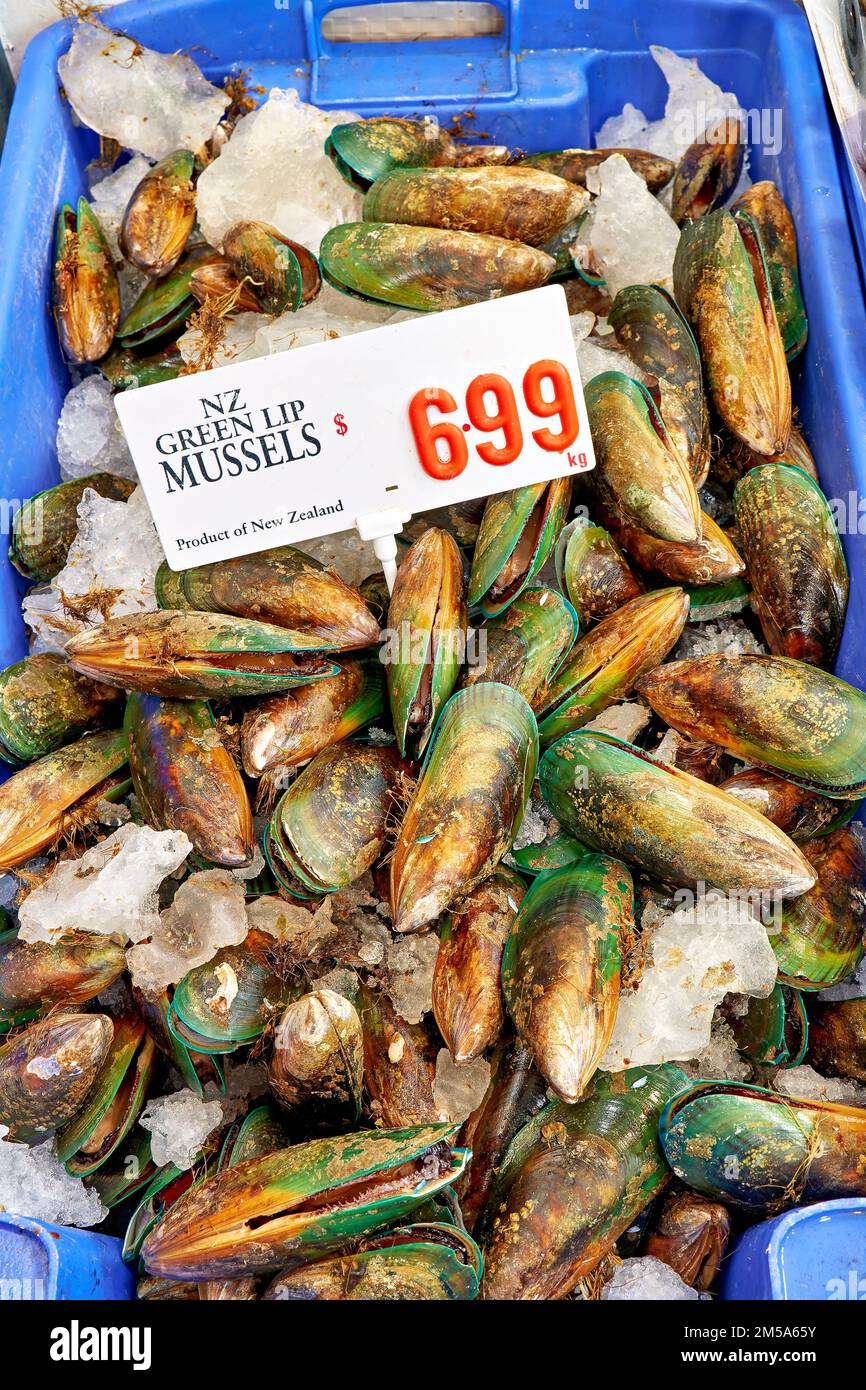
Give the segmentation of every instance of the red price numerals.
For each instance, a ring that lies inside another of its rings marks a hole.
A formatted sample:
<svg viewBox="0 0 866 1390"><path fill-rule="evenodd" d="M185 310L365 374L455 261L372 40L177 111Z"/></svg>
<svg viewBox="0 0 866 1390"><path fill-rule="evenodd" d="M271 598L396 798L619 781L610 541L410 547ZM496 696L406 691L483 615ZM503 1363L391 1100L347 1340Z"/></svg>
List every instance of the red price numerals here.
<svg viewBox="0 0 866 1390"><path fill-rule="evenodd" d="M419 457L425 471L435 479L446 480L457 477L468 466L469 450L464 429L449 420L431 418L431 408L446 416L459 409L454 398L445 388L432 387L418 391L409 404L409 418ZM523 433L514 392L509 382L501 374L485 373L474 378L467 389L465 407L472 426L484 433L501 434L502 442L485 441L476 445L476 452L483 462L496 466L507 465L517 459L523 447ZM541 419L559 418L559 430L553 430L545 426L532 431L532 437L542 449L560 453L575 443L579 428L578 415L569 373L562 363L547 359L534 362L525 373L522 384L524 400L530 413ZM541 390L546 382L552 386L552 397L546 400ZM485 399L491 393L496 401L495 411L488 410ZM444 442L447 457L440 452L439 442Z"/></svg>

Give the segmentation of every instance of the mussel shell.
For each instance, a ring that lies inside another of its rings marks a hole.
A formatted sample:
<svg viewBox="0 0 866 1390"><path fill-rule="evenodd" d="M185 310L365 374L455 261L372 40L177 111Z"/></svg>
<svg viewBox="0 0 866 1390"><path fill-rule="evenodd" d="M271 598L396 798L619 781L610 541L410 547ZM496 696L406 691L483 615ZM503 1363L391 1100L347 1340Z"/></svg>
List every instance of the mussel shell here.
<svg viewBox="0 0 866 1390"><path fill-rule="evenodd" d="M26 658L0 672L0 758L14 764L29 762L75 740L90 730L100 729L118 716L118 691L93 682L73 671L57 653L41 652Z"/></svg>
<svg viewBox="0 0 866 1390"><path fill-rule="evenodd" d="M639 678L637 691L666 722L688 737L710 739L744 761L777 770L791 781L831 797L859 798L866 787L866 694L814 666L788 658L774 656L714 654L670 663Z"/></svg>
<svg viewBox="0 0 866 1390"><path fill-rule="evenodd" d="M58 216L53 267L53 311L62 353L70 363L79 364L98 361L110 348L120 316L120 295L118 279L111 253L98 220L86 200L80 197L75 211L67 205L63 205Z"/></svg>
<svg viewBox="0 0 866 1390"><path fill-rule="evenodd" d="M191 151L180 149L171 153L150 169L133 191L124 213L119 236L120 249L127 260L150 276L163 276L173 269L183 252L195 221L194 155Z"/></svg>
<svg viewBox="0 0 866 1390"><path fill-rule="evenodd" d="M354 1006L347 998L322 986L289 1003L274 1033L274 1048L269 1067L269 1082L274 1095L288 1113L289 1122L300 1123L307 1133L324 1128L332 1131L357 1122L360 1116L364 1047L361 1023Z"/></svg>
<svg viewBox="0 0 866 1390"><path fill-rule="evenodd" d="M744 574L746 564L729 538L706 512L701 512L701 537L699 541L688 543L665 541L628 523L616 507L599 503L598 513L613 537L640 568L692 589L707 586L714 588L727 585Z"/></svg>
<svg viewBox="0 0 866 1390"><path fill-rule="evenodd" d="M149 354L139 354L132 349L119 347L98 363L101 373L117 392L176 379L185 365L183 358L175 342L169 344Z"/></svg>
<svg viewBox="0 0 866 1390"><path fill-rule="evenodd" d="M764 247L773 301L788 361L793 360L804 347L808 334L808 324L800 284L796 233L793 219L776 185L769 180L751 185L736 201L733 210L747 213L758 227Z"/></svg>
<svg viewBox="0 0 866 1390"><path fill-rule="evenodd" d="M470 232L382 223L365 222L343 224L325 233L319 252L322 274L336 289L368 299L422 311L454 308L538 287L547 282L556 266L553 258L541 250L502 238Z"/></svg>
<svg viewBox="0 0 866 1390"><path fill-rule="evenodd" d="M736 521L752 588L752 606L759 618L767 645L772 653L827 666L831 665L841 639L847 605L849 581L844 554L827 500L815 482L799 469L778 463L767 463L749 470L737 485L733 498Z"/></svg>
<svg viewBox="0 0 866 1390"><path fill-rule="evenodd" d="M181 830L189 837L195 852L209 862L234 869L250 862L253 850L253 820L246 787L231 755L221 741L208 703L196 700L163 700L156 696L133 692L128 696L125 723L129 744L129 761L134 787L147 823L157 830Z"/></svg>
<svg viewBox="0 0 866 1390"><path fill-rule="evenodd" d="M620 155L625 158L632 170L644 179L650 192L656 195L669 183L675 172L675 165L671 161L647 151L627 148L611 148L587 150L576 148L537 152L526 157L522 162L526 165L546 171L585 187L587 170L598 166L613 155Z"/></svg>
<svg viewBox="0 0 866 1390"><path fill-rule="evenodd" d="M263 1295L264 1301L378 1301L385 1300L416 1301L471 1300L477 1296L483 1262L481 1252L467 1233L450 1224L416 1223L366 1240L360 1250L347 1252L277 1275Z"/></svg>
<svg viewBox="0 0 866 1390"><path fill-rule="evenodd" d="M7 870L25 862L61 837L88 801L94 804L109 789L110 781L125 767L127 759L126 737L122 730L87 735L77 742L50 753L21 769L0 786L0 869Z"/></svg>
<svg viewBox="0 0 866 1390"><path fill-rule="evenodd" d="M518 596L539 572L550 554L565 521L570 503L572 486L570 479L562 478L551 482L531 485L489 497L485 507L472 560L468 591L469 608L478 608L485 617L497 617Z"/></svg>
<svg viewBox="0 0 866 1390"><path fill-rule="evenodd" d="M775 1213L785 1208L825 1199L866 1195L866 1110L802 1099L737 1083L702 1081L686 1087L666 1105L660 1121L660 1138L668 1163L682 1180L700 1192L758 1213Z"/></svg>
<svg viewBox="0 0 866 1390"><path fill-rule="evenodd" d="M465 1062L481 1055L497 1041L504 1021L504 1012L500 982L503 950L526 891L525 885L518 874L501 865L462 900L455 910L445 915L440 926L440 945L433 976L433 1010L439 1030L456 1063Z"/></svg>
<svg viewBox="0 0 866 1390"><path fill-rule="evenodd" d="M661 1108L683 1084L684 1072L667 1064L656 1068L634 1068L615 1075L598 1074L587 1097L573 1106L554 1102L528 1121L511 1142L489 1199L482 1230L485 1264L482 1297L489 1299L527 1300L562 1299L572 1291L579 1279L590 1273L667 1180L670 1175L656 1137Z"/></svg>
<svg viewBox="0 0 866 1390"><path fill-rule="evenodd" d="M671 588L642 594L612 613L576 642L567 660L546 687L539 708L539 735L544 745L570 731L581 727L630 691L641 674L659 664L678 641L689 613L689 599L680 588Z"/></svg>
<svg viewBox="0 0 866 1390"><path fill-rule="evenodd" d="M436 1122L439 1118L439 1110L433 1096L437 1051L441 1042L425 1016L419 1023L409 1023L399 1015L388 995L362 984L357 1002L364 1033L364 1078L370 1114L376 1122L391 1129Z"/></svg>
<svg viewBox="0 0 866 1390"><path fill-rule="evenodd" d="M66 652L74 668L98 680L130 690L179 698L265 694L338 673L338 668L322 651L318 637L254 620L215 613L164 610L111 620L70 640Z"/></svg>
<svg viewBox="0 0 866 1390"><path fill-rule="evenodd" d="M63 482L34 495L13 515L11 526L9 557L16 569L27 578L34 581L49 581L64 567L70 547L78 532L77 508L87 488L110 500L126 501L136 486L132 480L101 472Z"/></svg>
<svg viewBox="0 0 866 1390"><path fill-rule="evenodd" d="M675 174L672 201L672 215L678 226L703 216L724 204L738 183L745 154L744 128L738 118L728 116L707 127L699 139L688 148L681 158Z"/></svg>
<svg viewBox="0 0 866 1390"><path fill-rule="evenodd" d="M320 1257L391 1222L403 1218L432 1194L459 1178L468 1160L465 1152L450 1148L457 1127L439 1124L392 1131L370 1131L314 1140L226 1169L188 1190L166 1213L144 1242L142 1256L149 1273L186 1278L238 1277L292 1267Z"/></svg>
<svg viewBox="0 0 866 1390"><path fill-rule="evenodd" d="M726 1016L739 1052L750 1061L762 1066L795 1067L803 1061L809 1042L809 1027L802 992L777 983L767 997L750 997L745 1014L736 1014L730 1008Z"/></svg>
<svg viewBox="0 0 866 1390"><path fill-rule="evenodd" d="M321 277L315 256L299 243L290 240L269 224L251 221L234 224L223 236L223 252L239 282L248 281L262 311L274 315L295 311L315 298L321 284Z"/></svg>
<svg viewBox="0 0 866 1390"><path fill-rule="evenodd" d="M156 1048L139 1014L127 1014L114 1018L111 1047L81 1109L57 1135L57 1156L71 1174L80 1177L89 1176L112 1156L133 1127L142 1108L155 1065Z"/></svg>
<svg viewBox="0 0 866 1390"><path fill-rule="evenodd" d="M691 324L700 347L709 389L717 412L731 431L749 447L766 456L778 455L786 448L791 428L791 389L784 349L774 309L759 233L742 213L738 221L725 211L717 211L684 226L674 261L674 288L676 299Z"/></svg>
<svg viewBox="0 0 866 1390"><path fill-rule="evenodd" d="M175 1038L189 1048L210 1053L227 1053L256 1040L299 989L287 983L276 973L270 953L278 951L278 941L253 928L240 945L224 947L208 962L189 971L174 989L168 1020L169 1029Z"/></svg>
<svg viewBox="0 0 866 1390"><path fill-rule="evenodd" d="M285 1127L284 1118L271 1103L262 1103L251 1110L242 1118L234 1121L225 1136L217 1162L217 1169L221 1171L227 1167L234 1167L243 1162L270 1154L288 1146L290 1139Z"/></svg>
<svg viewBox="0 0 866 1390"><path fill-rule="evenodd" d="M554 1092L563 1100L573 1103L581 1098L610 1040L618 1004L623 943L632 923L633 887L630 872L620 861L590 853L576 863L538 876L526 894L506 943L502 961L502 987L514 1025Z"/></svg>
<svg viewBox="0 0 866 1390"><path fill-rule="evenodd" d="M617 294L608 318L619 342L639 368L658 381L659 411L669 438L688 468L697 487L701 486L709 472L711 452L709 418L703 387L700 352L691 329L674 299L657 285L635 285L624 288Z"/></svg>
<svg viewBox="0 0 866 1390"><path fill-rule="evenodd" d="M88 1185L97 1191L104 1206L109 1210L126 1202L149 1185L153 1180L157 1170L152 1158L149 1132L136 1125L127 1136L123 1154L114 1153L113 1158L89 1176Z"/></svg>
<svg viewBox="0 0 866 1390"><path fill-rule="evenodd" d="M266 844L270 864L282 885L295 892L292 880L298 880L300 896L333 891L354 881L374 864L384 850L389 825L401 787L405 766L395 748L346 740L323 749L283 794L271 818Z"/></svg>
<svg viewBox="0 0 866 1390"><path fill-rule="evenodd" d="M241 727L241 750L244 769L248 776L258 777L278 767L290 768L305 763L329 745L340 742L382 715L385 709L385 691L382 665L378 659L341 661L335 675L269 698L245 712Z"/></svg>
<svg viewBox="0 0 866 1390"><path fill-rule="evenodd" d="M397 169L380 177L366 194L363 207L363 220L381 223L395 223L480 233L541 247L563 226L579 216L586 208L590 196L573 183L535 168L520 165L505 167Z"/></svg>
<svg viewBox="0 0 866 1390"><path fill-rule="evenodd" d="M389 606L387 620L388 640L381 654L386 671L387 687L394 728L401 753L406 755L409 745L423 753L438 716L456 684L465 646L466 611L462 559L455 541L447 532L431 527L414 543L398 569Z"/></svg>
<svg viewBox="0 0 866 1390"><path fill-rule="evenodd" d="M641 750L608 735L584 730L566 735L546 751L538 768L542 796L564 828L593 849L625 859L661 881L693 886L702 880L727 892L741 891L796 896L814 884L817 875L796 846L765 818L708 783L660 763Z"/></svg>
<svg viewBox="0 0 866 1390"><path fill-rule="evenodd" d="M856 813L858 803L835 800L786 780L774 773L756 768L749 768L736 773L720 784L723 791L745 802L779 827L796 843L811 840L845 823Z"/></svg>
<svg viewBox="0 0 866 1390"><path fill-rule="evenodd" d="M724 1205L686 1188L668 1192L641 1253L660 1260L674 1270L685 1283L700 1291L707 1291L713 1285L726 1252L731 1226L730 1216Z"/></svg>
<svg viewBox="0 0 866 1390"><path fill-rule="evenodd" d="M770 931L770 941L778 961L780 981L805 990L827 988L844 980L853 973L863 956L866 937L866 856L863 844L863 826L859 825L837 829L823 838L804 845L802 850L818 875L818 882L809 892L784 906L777 932Z"/></svg>
<svg viewBox="0 0 866 1390"><path fill-rule="evenodd" d="M587 847L567 834L560 833L540 844L530 844L517 849L513 848L509 853L509 861L513 861L522 874L532 877L576 862L590 852Z"/></svg>
<svg viewBox="0 0 866 1390"><path fill-rule="evenodd" d="M619 512L626 522L663 540L689 544L700 540L701 510L691 471L669 436L653 399L642 384L616 370L595 375L584 391L597 463L592 482L608 509Z"/></svg>
<svg viewBox="0 0 866 1390"><path fill-rule="evenodd" d="M319 639L316 645L323 650L350 650L372 646L379 636L379 626L358 591L345 584L334 572L324 569L319 562L290 545L174 573L164 562L157 572L155 584L159 606L234 615L281 626Z"/></svg>
<svg viewBox="0 0 866 1390"><path fill-rule="evenodd" d="M628 561L610 534L604 529L577 518L566 526L560 534L556 549L556 565L557 577L575 609L581 626L584 630L608 616L626 603L640 595L643 586L630 569Z"/></svg>
<svg viewBox="0 0 866 1390"><path fill-rule="evenodd" d="M501 683L480 683L457 693L446 705L428 749L415 795L406 812L391 861L391 906L396 931L414 930L427 925L477 885L492 870L511 843L520 824L535 775L538 752L538 735L534 715L521 695Z"/></svg>
<svg viewBox="0 0 866 1390"><path fill-rule="evenodd" d="M108 988L126 969L125 953L119 941L88 931L68 932L55 943L21 941L15 930L0 933L0 1031L48 1011L58 1002L68 1006L86 1002Z"/></svg>
<svg viewBox="0 0 866 1390"><path fill-rule="evenodd" d="M158 339L178 336L190 313L197 305L190 288L191 278L196 268L217 258L220 254L209 246L199 244L186 250L181 259L167 275L148 284L125 315L117 330L117 341L122 348L134 348L147 344L155 344Z"/></svg>
<svg viewBox="0 0 866 1390"><path fill-rule="evenodd" d="M866 1083L866 997L832 1001L810 1001L810 1035L809 1058L822 1073L849 1078L860 1083Z"/></svg>
<svg viewBox="0 0 866 1390"><path fill-rule="evenodd" d="M106 1015L57 1013L48 1018L31 1023L0 1046L0 1125L7 1125L9 1139L37 1143L66 1124L83 1105L108 1053L113 1033L112 1021Z"/></svg>
<svg viewBox="0 0 866 1390"><path fill-rule="evenodd" d="M337 125L332 128L324 148L343 176L353 186L362 190L393 169L456 164L456 149L450 135L435 122L385 116L377 116Z"/></svg>
<svg viewBox="0 0 866 1390"><path fill-rule="evenodd" d="M577 637L579 625L577 615L569 602L556 591L545 587L525 588L499 618L490 620L478 632L479 664L468 666L461 684L465 687L481 682L497 681L517 689L535 711L543 698L546 684L553 679L567 657ZM483 641L483 659L480 654Z"/></svg>

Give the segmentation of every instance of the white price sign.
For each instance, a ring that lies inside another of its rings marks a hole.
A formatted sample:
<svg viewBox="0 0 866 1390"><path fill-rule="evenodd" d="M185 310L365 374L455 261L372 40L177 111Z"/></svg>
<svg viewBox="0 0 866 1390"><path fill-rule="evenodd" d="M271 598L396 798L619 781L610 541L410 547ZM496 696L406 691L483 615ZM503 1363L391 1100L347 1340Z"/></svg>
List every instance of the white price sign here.
<svg viewBox="0 0 866 1390"><path fill-rule="evenodd" d="M564 291L551 286L507 298L442 313L121 393L115 404L170 567L179 570L357 527L367 539L395 533L412 514L593 468L594 458Z"/></svg>

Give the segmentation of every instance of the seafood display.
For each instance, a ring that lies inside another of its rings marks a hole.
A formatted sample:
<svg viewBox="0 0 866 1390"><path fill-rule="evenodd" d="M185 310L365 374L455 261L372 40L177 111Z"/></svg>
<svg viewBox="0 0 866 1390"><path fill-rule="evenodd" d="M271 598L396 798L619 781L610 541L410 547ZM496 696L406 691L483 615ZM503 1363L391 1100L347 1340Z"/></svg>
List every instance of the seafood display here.
<svg viewBox="0 0 866 1390"><path fill-rule="evenodd" d="M0 674L0 1209L117 1235L142 1299L205 1301L582 1300L602 1298L622 1263L661 1262L689 1297L716 1297L728 1242L751 1223L807 1203L866 1195L866 835L866 692L833 671L858 575L821 480L822 447L794 424L811 286L800 281L794 211L775 182L751 182L748 129L729 114L677 148L513 149L421 116L318 111L290 92L248 94L240 79L218 89L184 57L204 109L158 148L131 136L126 161L107 117L93 116L102 178L57 209L49 329L73 377L57 436L63 478L19 504L8 531L31 649ZM489 495L413 517L403 532L394 583L350 530L176 571L162 552L113 411L118 393L253 357L530 290L554 282L568 301L597 467ZM618 214L666 219L669 261L626 280L610 239L610 180L631 192ZM83 16L59 72L73 110L85 125L103 55L88 48L103 21ZM270 118L294 164L261 172L255 146ZM114 431L87 452L97 416Z"/></svg>

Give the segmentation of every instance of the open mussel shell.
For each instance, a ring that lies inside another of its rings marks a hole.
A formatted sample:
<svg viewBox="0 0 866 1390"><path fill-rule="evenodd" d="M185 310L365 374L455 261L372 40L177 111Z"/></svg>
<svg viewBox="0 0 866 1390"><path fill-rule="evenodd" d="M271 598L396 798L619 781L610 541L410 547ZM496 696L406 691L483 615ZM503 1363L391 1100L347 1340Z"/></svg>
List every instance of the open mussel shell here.
<svg viewBox="0 0 866 1390"><path fill-rule="evenodd" d="M172 993L168 991L152 996L145 996L139 988L133 987L133 995L137 1009L144 1020L158 1050L170 1061L187 1087L198 1095L202 1095L204 1086L212 1080L221 1091L226 1090L219 1054L194 1051L172 1033L170 1026Z"/></svg>
<svg viewBox="0 0 866 1390"><path fill-rule="evenodd" d="M127 1014L114 1018L111 1046L82 1107L57 1136L57 1155L72 1176L89 1176L111 1157L131 1130L144 1104L147 1090L155 1068L156 1046L139 1014Z"/></svg>
<svg viewBox="0 0 866 1390"><path fill-rule="evenodd" d="M670 437L658 409L645 386L620 372L608 371L595 376L584 390L597 463L592 482L608 509L620 513L626 522L663 540L689 544L700 540L701 512L695 484L688 466Z"/></svg>
<svg viewBox="0 0 866 1390"><path fill-rule="evenodd" d="M337 673L338 667L322 650L320 638L267 623L223 614L192 611L165 610L114 619L75 638L66 647L72 667L98 680L130 690L179 698L266 694Z"/></svg>
<svg viewBox="0 0 866 1390"><path fill-rule="evenodd" d="M675 172L675 165L671 161L647 151L627 148L613 148L586 150L578 148L569 148L560 150L543 151L524 157L522 164L554 174L585 188L587 171L597 167L613 155L620 155L625 158L632 170L644 179L650 192L654 194L659 192L669 183Z"/></svg>
<svg viewBox="0 0 866 1390"><path fill-rule="evenodd" d="M686 1188L678 1187L666 1194L641 1253L658 1259L676 1271L684 1282L700 1291L709 1291L715 1280L726 1252L731 1228L730 1215L723 1204Z"/></svg>
<svg viewBox="0 0 866 1390"><path fill-rule="evenodd" d="M336 674L262 701L244 714L241 726L241 752L245 773L257 778L274 769L295 767L308 761L324 748L345 739L382 715L385 709L385 689L382 663L376 658L357 660L341 660Z"/></svg>
<svg viewBox="0 0 866 1390"><path fill-rule="evenodd" d="M849 577L841 542L827 501L817 484L801 470L779 463L767 463L749 470L735 488L734 501L736 522L752 589L752 607L758 615L767 645L772 653L827 666L831 665L841 639L848 599Z"/></svg>
<svg viewBox="0 0 866 1390"><path fill-rule="evenodd" d="M710 468L711 447L708 410L704 394L700 353L691 328L673 298L657 285L632 285L617 293L608 320L620 344L643 372L657 380L658 408L669 439L685 463L697 487L705 481Z"/></svg>
<svg viewBox="0 0 866 1390"><path fill-rule="evenodd" d="M464 687L481 682L496 681L514 687L535 710L543 697L544 688L563 664L577 637L579 625L577 615L569 602L558 591L543 587L526 588L499 618L489 620L476 634L478 657L475 665L468 665L462 681Z"/></svg>
<svg viewBox="0 0 866 1390"><path fill-rule="evenodd" d="M97 730L117 720L119 696L116 690L98 684L77 673L55 652L41 652L28 657L0 672L0 759L15 764L27 763L79 738L89 730Z"/></svg>
<svg viewBox="0 0 866 1390"><path fill-rule="evenodd" d="M866 997L831 1001L810 1001L810 1035L809 1058L822 1073L851 1079L860 1083L866 1083Z"/></svg>
<svg viewBox="0 0 866 1390"><path fill-rule="evenodd" d="M776 185L769 180L752 184L736 201L732 211L746 213L758 228L764 249L773 301L787 357L790 362L803 350L808 334L808 323L799 278L797 242L794 221Z"/></svg>
<svg viewBox="0 0 866 1390"><path fill-rule="evenodd" d="M454 308L541 286L551 277L556 261L542 250L502 238L478 233L384 223L364 222L339 225L324 235L319 254L323 276L340 291L422 312Z"/></svg>
<svg viewBox="0 0 866 1390"><path fill-rule="evenodd" d="M525 884L518 874L501 865L462 900L457 908L443 917L440 927L440 944L433 976L433 1011L441 1034L455 1062L460 1063L480 1056L497 1041L504 1021L504 1011L500 980L503 950L526 891Z"/></svg>
<svg viewBox="0 0 866 1390"><path fill-rule="evenodd" d="M231 226L223 238L223 253L238 281L248 283L262 311L272 315L295 311L315 298L321 284L321 276L316 258L307 248L285 237L274 227L261 222L245 221Z"/></svg>
<svg viewBox="0 0 866 1390"><path fill-rule="evenodd" d="M546 751L538 768L542 797L565 829L585 844L601 852L625 859L663 882L693 885L701 880L729 892L739 891L796 896L808 890L816 880L815 871L792 841L758 813L705 781L656 761L641 750L605 734L584 730L566 735Z"/></svg>
<svg viewBox="0 0 866 1390"><path fill-rule="evenodd" d="M54 1005L61 1003L68 1007L92 999L117 980L127 967L124 950L119 940L88 931L67 932L55 943L20 941L16 930L0 932L0 1032L51 1010Z"/></svg>
<svg viewBox="0 0 866 1390"><path fill-rule="evenodd" d="M660 1120L660 1138L668 1163L682 1180L702 1193L757 1213L774 1214L786 1208L826 1199L866 1196L866 1110L794 1097L747 1085L708 1080L687 1086L667 1104Z"/></svg>
<svg viewBox="0 0 866 1390"><path fill-rule="evenodd" d="M537 247L543 246L559 229L583 213L589 201L589 194L572 183L553 174L524 165L503 167L399 169L384 175L374 183L364 198L363 213L364 221L405 224L487 234Z"/></svg>
<svg viewBox="0 0 866 1390"><path fill-rule="evenodd" d="M49 581L64 567L70 547L78 532L77 508L87 488L110 500L127 501L136 485L132 480L100 472L62 482L31 497L14 515L11 522L9 557L13 565L24 577L34 581Z"/></svg>
<svg viewBox="0 0 866 1390"><path fill-rule="evenodd" d="M324 569L318 561L292 546L284 546L174 573L164 561L157 572L155 584L157 600L163 609L186 609L225 614L266 622L317 638L320 649L342 651L371 646L379 637L379 626L358 591L345 584L334 572Z"/></svg>
<svg viewBox="0 0 866 1390"><path fill-rule="evenodd" d="M58 215L53 264L53 310L61 349L67 361L76 364L96 362L109 351L120 317L120 290L112 255L99 222L87 201L80 196L76 210L64 203Z"/></svg>
<svg viewBox="0 0 866 1390"><path fill-rule="evenodd" d="M129 764L135 790L147 823L157 830L182 830L191 841L194 852L209 862L234 869L250 862L253 850L253 820L247 792L234 760L220 739L208 703L197 700L163 700L157 696L133 692L128 698L124 725L129 739Z"/></svg>
<svg viewBox="0 0 866 1390"><path fill-rule="evenodd" d="M267 933L251 928L242 944L221 948L211 960L190 970L174 989L167 1021L170 1032L177 1041L193 1051L218 1054L230 1052L257 1039L298 991L277 974L275 968L280 943Z"/></svg>
<svg viewBox="0 0 866 1390"><path fill-rule="evenodd" d="M521 593L543 567L565 522L571 497L572 484L568 478L560 478L548 483L535 484L488 497L473 554L468 591L469 608L478 608L485 617L497 617Z"/></svg>
<svg viewBox="0 0 866 1390"><path fill-rule="evenodd" d="M522 1040L532 1053L537 1067L560 1099L573 1103L581 1098L610 1040L618 1005L623 944L632 924L633 890L631 875L623 863L605 856L588 854L578 862L537 877L522 902L502 958L502 984L509 1011Z"/></svg>
<svg viewBox="0 0 866 1390"><path fill-rule="evenodd" d="M610 534L601 527L590 524L581 517L564 526L557 541L555 556L557 579L573 605L582 628L587 629L642 593L642 584L631 571L628 561Z"/></svg>
<svg viewBox="0 0 866 1390"><path fill-rule="evenodd" d="M317 1258L405 1216L439 1190L457 1180L466 1166L468 1154L450 1145L457 1127L442 1124L388 1131L370 1131L309 1141L222 1171L189 1190L165 1214L143 1244L142 1256L148 1272L168 1277L198 1278L234 1277L289 1268Z"/></svg>
<svg viewBox="0 0 866 1390"><path fill-rule="evenodd" d="M709 388L716 411L734 435L759 454L776 456L786 448L791 428L791 386L784 349L771 294L760 234L744 213L735 218L719 210L684 226L674 261L674 287L676 299L691 324L699 345Z"/></svg>
<svg viewBox="0 0 866 1390"><path fill-rule="evenodd" d="M681 157L674 179L672 203L672 216L678 225L701 218L724 204L734 190L739 180L745 154L745 130L740 120L733 116L727 116L720 121L712 123Z"/></svg>
<svg viewBox="0 0 866 1390"><path fill-rule="evenodd" d="M97 1191L104 1206L109 1210L126 1202L149 1186L158 1171L151 1154L151 1134L137 1125L128 1133L121 1154L115 1149L111 1159L107 1161L88 1177L88 1185Z"/></svg>
<svg viewBox="0 0 866 1390"><path fill-rule="evenodd" d="M350 884L374 864L384 850L406 768L395 748L348 740L327 747L303 770L277 803L266 832L265 851L271 868L281 885L292 894L305 897L331 892Z"/></svg>
<svg viewBox="0 0 866 1390"><path fill-rule="evenodd" d="M454 1224L419 1222L366 1239L360 1249L347 1252L277 1275L263 1295L265 1301L311 1300L316 1301L374 1301L385 1300L418 1301L471 1300L477 1296L483 1264L481 1253L470 1236Z"/></svg>
<svg viewBox="0 0 866 1390"><path fill-rule="evenodd" d="M747 768L735 774L720 784L722 790L751 806L780 828L798 844L825 834L850 820L857 810L857 802L835 800L788 781L773 773L759 768Z"/></svg>
<svg viewBox="0 0 866 1390"><path fill-rule="evenodd" d="M599 1073L587 1097L575 1105L553 1102L528 1121L514 1138L498 1171L482 1225L485 1270L481 1296L488 1299L527 1300L564 1299L582 1277L592 1272L625 1230L668 1180L669 1172L656 1135L661 1109L684 1084L684 1073L673 1065L633 1069L614 1075Z"/></svg>
<svg viewBox="0 0 866 1390"><path fill-rule="evenodd" d="M689 602L682 589L672 588L642 594L609 615L576 642L568 658L545 688L538 713L539 735L543 744L548 744L570 731L581 727L630 691L639 675L659 664L678 641L688 616Z"/></svg>
<svg viewBox="0 0 866 1390"><path fill-rule="evenodd" d="M120 249L127 260L149 276L161 277L173 269L183 253L195 220L194 154L190 150L179 149L168 155L148 171L133 191L123 217L119 234Z"/></svg>
<svg viewBox="0 0 866 1390"><path fill-rule="evenodd" d="M387 617L388 638L381 654L386 673L388 695L398 745L404 756L410 748L422 753L443 706L455 688L465 647L466 609L462 559L456 542L446 531L431 527L414 543L397 571Z"/></svg>
<svg viewBox="0 0 866 1390"><path fill-rule="evenodd" d="M114 799L128 787L126 738L123 730L90 734L77 742L50 753L21 769L0 786L0 870L7 870L25 862L95 815L95 805L101 798Z"/></svg>
<svg viewBox="0 0 866 1390"><path fill-rule="evenodd" d="M767 997L749 997L745 1013L740 1013L731 1008L726 1009L726 1019L742 1056L761 1066L796 1067L803 1061L809 1042L809 1027L802 992L777 983Z"/></svg>
<svg viewBox="0 0 866 1390"><path fill-rule="evenodd" d="M297 1124L309 1133L323 1128L331 1131L357 1123L360 1116L364 1053L363 1033L360 1019L352 1002L327 987L321 986L289 1003L275 1030L273 1051L269 1067L269 1082L275 1097L287 1113L287 1122Z"/></svg>
<svg viewBox="0 0 866 1390"><path fill-rule="evenodd" d="M393 169L432 167L457 164L457 149L450 135L434 121L415 120L380 115L337 125L332 128L325 145L325 150L348 183L362 191Z"/></svg>
<svg viewBox="0 0 866 1390"><path fill-rule="evenodd" d="M417 788L402 822L391 862L391 904L395 930L408 932L430 924L491 872L510 845L522 819L535 774L538 754L538 736L535 718L528 704L515 690L499 683L479 683L455 694L444 709L426 754Z"/></svg>
<svg viewBox="0 0 866 1390"><path fill-rule="evenodd" d="M859 823L838 829L824 837L802 846L804 853L817 873L818 881L809 892L782 907L776 930L770 930L770 941L778 962L780 980L801 989L813 990L826 988L845 980L853 973L863 956L866 927L866 858L863 841L863 827Z"/></svg>
<svg viewBox="0 0 866 1390"><path fill-rule="evenodd" d="M672 662L639 678L637 691L666 722L688 737L713 741L744 761L773 769L791 781L831 797L858 799L866 788L866 694L819 668L796 660L777 656L715 654Z"/></svg>
<svg viewBox="0 0 866 1390"><path fill-rule="evenodd" d="M47 1138L73 1118L85 1102L108 1054L113 1034L112 1020L104 1014L58 1013L31 1023L0 1046L0 1124L8 1127L10 1139L31 1143Z"/></svg>
<svg viewBox="0 0 866 1390"><path fill-rule="evenodd" d="M117 341L122 348L131 349L146 345L157 346L157 340L177 337L181 333L189 315L198 305L191 291L191 277L197 268L218 258L220 254L209 246L199 244L186 250L180 260L168 274L149 283L126 313L117 330Z"/></svg>

